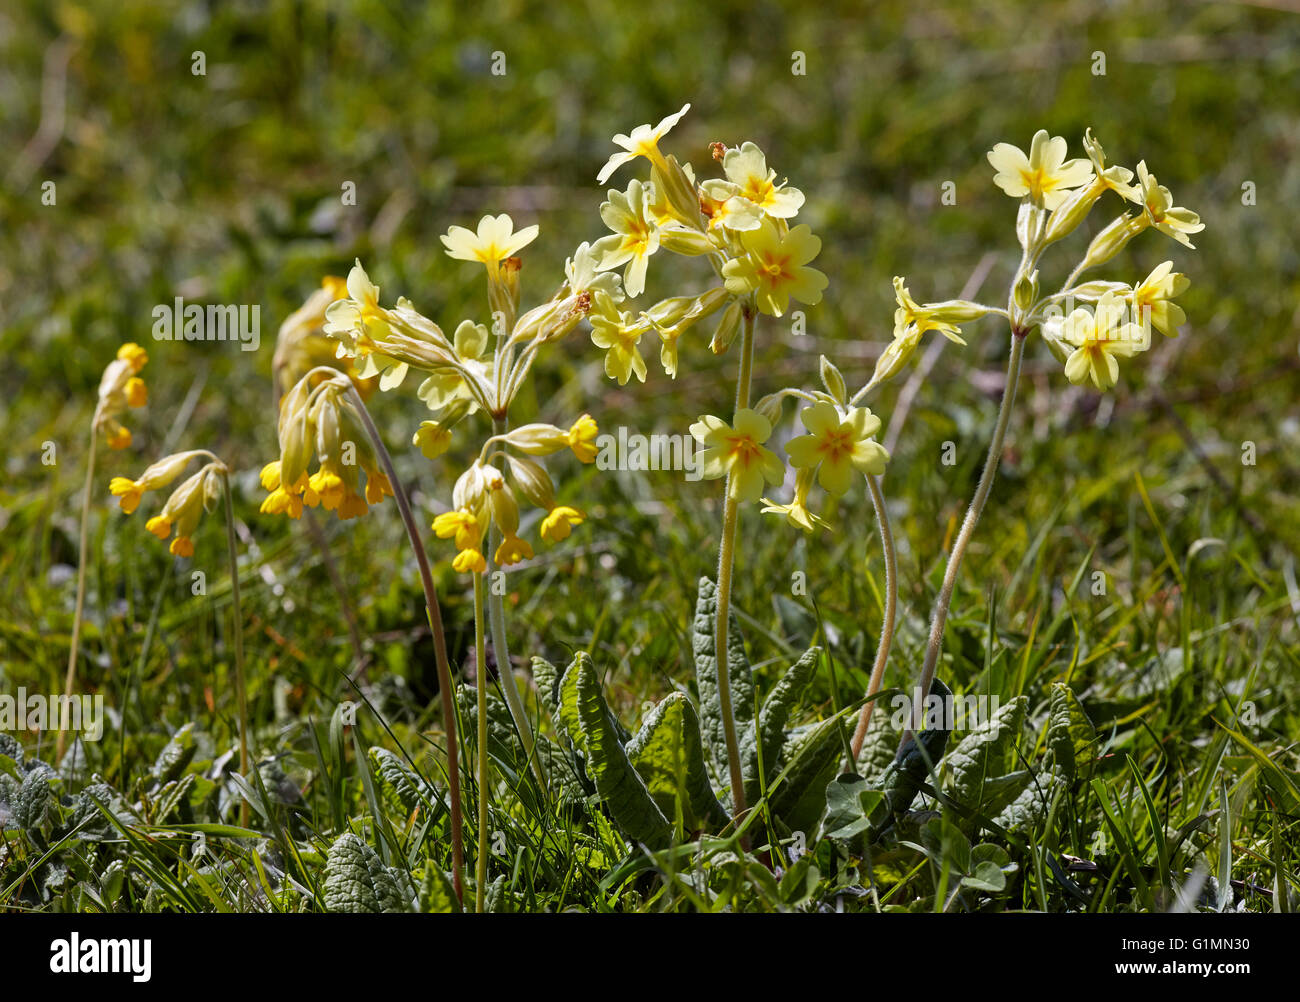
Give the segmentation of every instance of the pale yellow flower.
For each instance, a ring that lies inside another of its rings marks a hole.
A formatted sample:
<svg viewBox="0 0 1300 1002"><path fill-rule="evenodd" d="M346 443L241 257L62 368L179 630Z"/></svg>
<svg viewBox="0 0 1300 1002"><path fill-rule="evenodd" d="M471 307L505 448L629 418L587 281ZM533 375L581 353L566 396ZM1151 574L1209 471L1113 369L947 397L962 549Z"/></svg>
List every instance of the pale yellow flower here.
<svg viewBox="0 0 1300 1002"><path fill-rule="evenodd" d="M1195 249L1187 234L1197 233L1205 229L1198 214L1186 208L1174 206L1170 189L1159 184L1156 177L1148 171L1144 160L1137 167L1142 201L1148 222L1158 230L1191 249Z"/></svg>
<svg viewBox="0 0 1300 1002"><path fill-rule="evenodd" d="M740 240L746 252L744 256L728 261L723 271L727 291L737 296L754 290L758 307L762 312L779 317L783 315L791 299L810 305L818 304L829 281L822 272L807 266L820 252L821 242L806 224L796 226L783 236L775 223L769 220L758 229L741 233Z"/></svg>
<svg viewBox="0 0 1300 1002"><path fill-rule="evenodd" d="M726 179L706 182L703 186L707 196L722 207L721 219L713 218L711 222L739 231L757 228L763 216L785 219L795 217L805 200L802 192L783 183L777 184L775 171L768 168L765 155L753 142L745 142L740 147L727 150L723 157L723 167Z"/></svg>
<svg viewBox="0 0 1300 1002"><path fill-rule="evenodd" d="M792 439L785 447L793 465L802 469L817 469L819 483L826 491L837 496L844 494L851 487L856 473L882 475L890 454L872 437L880 430L881 422L868 408L851 407L842 412L835 404L823 401L801 411L801 419L809 434Z"/></svg>
<svg viewBox="0 0 1300 1002"><path fill-rule="evenodd" d="M602 253L598 270L607 271L625 264L623 284L628 296L636 297L644 290L649 258L659 249L660 237L648 207L650 188L633 178L626 192L611 190L607 201L602 204L600 210L602 219L615 234L597 241L593 249Z"/></svg>
<svg viewBox="0 0 1300 1002"><path fill-rule="evenodd" d="M1167 337L1178 337L1178 328L1186 321L1186 314L1172 299L1186 291L1190 284L1189 278L1180 273L1172 273L1172 261L1165 261L1156 267L1145 280L1134 288L1129 298L1135 319L1143 323L1148 315L1151 325Z"/></svg>
<svg viewBox="0 0 1300 1002"><path fill-rule="evenodd" d="M784 465L778 456L763 445L771 435L772 427L767 418L749 407L736 411L734 428L722 419L711 415L703 415L690 429L692 436L705 447L697 456L701 476L707 480L729 476L729 496L736 502L753 502L760 498L765 483L776 485L784 480Z"/></svg>
<svg viewBox="0 0 1300 1002"><path fill-rule="evenodd" d="M488 266L493 266L515 255L537 237L539 229L536 224L515 232L511 217L504 213L497 216L485 215L479 221L476 232L460 226L451 226L446 234L440 238L449 256L456 260L476 261Z"/></svg>
<svg viewBox="0 0 1300 1002"><path fill-rule="evenodd" d="M643 319L634 320L626 313L621 311L609 301L605 301L588 316L592 328L591 339L596 346L606 350L605 369L607 375L617 380L620 385L625 385L634 373L639 381L645 382L647 367L638 347L640 339L651 327L650 321Z"/></svg>
<svg viewBox="0 0 1300 1002"><path fill-rule="evenodd" d="M599 173L597 179L598 183L603 185L611 174L620 166L640 156L646 157L654 166L666 171L667 165L657 143L671 130L690 108L689 102L678 112L663 119L655 127L645 123L635 128L630 135L618 134L612 140L623 151L612 154Z"/></svg>
<svg viewBox="0 0 1300 1002"><path fill-rule="evenodd" d="M765 497L761 499L765 507L761 508L762 513L782 515L790 525L809 533L819 527L829 530L833 528L808 508L807 499L813 479L813 469L799 469L797 473L794 499L789 504L779 504Z"/></svg>
<svg viewBox="0 0 1300 1002"><path fill-rule="evenodd" d="M1008 195L1015 198L1028 197L1050 210L1056 208L1066 197L1070 190L1087 184L1092 179L1092 166L1088 160L1066 160L1067 144L1063 137L1050 137L1046 130L1039 130L1033 138L1029 155L1010 143L997 143L986 156L996 172L993 182Z"/></svg>
<svg viewBox="0 0 1300 1002"><path fill-rule="evenodd" d="M1061 322L1059 339L1074 348L1065 363L1065 374L1072 383L1080 384L1090 379L1102 391L1115 385L1118 379L1118 358L1129 358L1149 347L1139 326L1122 320L1126 305L1109 292L1097 304L1094 312L1084 308L1075 310Z"/></svg>

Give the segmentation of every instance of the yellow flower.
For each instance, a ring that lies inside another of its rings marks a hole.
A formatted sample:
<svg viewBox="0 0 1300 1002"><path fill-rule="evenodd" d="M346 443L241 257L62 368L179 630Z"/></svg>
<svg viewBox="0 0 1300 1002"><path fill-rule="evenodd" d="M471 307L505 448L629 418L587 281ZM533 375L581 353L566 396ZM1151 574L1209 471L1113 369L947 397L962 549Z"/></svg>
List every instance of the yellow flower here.
<svg viewBox="0 0 1300 1002"><path fill-rule="evenodd" d="M1066 161L1067 143L1063 137L1049 137L1047 130L1039 130L1033 138L1028 156L1016 146L998 142L986 156L996 172L993 182L1008 195L1015 198L1028 197L1050 210L1055 209L1066 197L1069 190L1086 184L1092 179L1092 166L1089 161L1077 159Z"/></svg>
<svg viewBox="0 0 1300 1002"><path fill-rule="evenodd" d="M785 219L795 217L805 200L802 192L783 183L777 185L775 170L769 170L764 153L753 142L744 142L741 147L727 150L722 161L726 180L708 181L703 186L711 203L720 204L721 212L712 216L710 223L741 231L759 228L762 216Z"/></svg>
<svg viewBox="0 0 1300 1002"><path fill-rule="evenodd" d="M357 258L346 280L347 298L338 300L329 305L325 313L324 332L340 341L339 352L368 355L373 346L373 338L383 338L389 331L386 311L379 304L379 288L375 286Z"/></svg>
<svg viewBox="0 0 1300 1002"><path fill-rule="evenodd" d="M147 352L140 346L133 342L128 342L120 346L116 354L117 359L127 362L132 372L136 373L140 372L148 360Z"/></svg>
<svg viewBox="0 0 1300 1002"><path fill-rule="evenodd" d="M110 494L119 498L119 504L124 513L131 514L137 509L142 497L143 493L166 486L174 480L191 460L198 456L208 454L198 451L187 451L169 456L151 465L135 480L125 477L113 477L109 486Z"/></svg>
<svg viewBox="0 0 1300 1002"><path fill-rule="evenodd" d="M758 307L762 312L779 317L783 315L791 299L810 305L818 304L828 283L827 277L819 271L807 266L820 252L821 242L806 224L799 225L783 236L773 222L767 221L758 229L741 233L741 242L746 252L745 256L727 261L723 271L727 291L736 296L756 290Z"/></svg>
<svg viewBox="0 0 1300 1002"><path fill-rule="evenodd" d="M114 360L104 369L98 390L98 399L92 422L93 430L104 434L111 449L120 450L128 447L132 440L131 432L121 424L118 418L126 409L142 407L147 401L147 393L144 381L137 376L149 359L145 350L132 341L120 346Z"/></svg>
<svg viewBox="0 0 1300 1002"><path fill-rule="evenodd" d="M823 401L801 411L801 419L809 434L792 439L785 447L793 465L802 469L817 470L819 484L828 492L837 496L844 494L852 484L855 473L882 475L890 455L873 437L879 430L882 422L869 409L852 407L843 412L830 402Z"/></svg>
<svg viewBox="0 0 1300 1002"><path fill-rule="evenodd" d="M131 431L115 420L110 420L107 425L107 443L110 449L118 451L128 448L132 441Z"/></svg>
<svg viewBox="0 0 1300 1002"><path fill-rule="evenodd" d="M752 502L759 499L765 482L775 485L784 480L784 466L778 456L762 445L770 436L772 429L769 420L751 408L736 411L734 428L720 418L704 414L690 429L692 436L705 447L697 456L701 475L708 480L729 476L729 496L736 502Z"/></svg>
<svg viewBox="0 0 1300 1002"><path fill-rule="evenodd" d="M584 414L576 420L567 433L568 445L576 457L584 464L588 464L594 461L598 451L594 443L598 435L598 426L594 419L588 414Z"/></svg>
<svg viewBox="0 0 1300 1002"><path fill-rule="evenodd" d="M663 119L655 127L645 123L635 128L630 135L618 134L612 140L623 151L612 154L599 173L597 179L598 183L603 185L611 174L620 166L639 156L644 156L656 167L663 171L668 171L668 166L657 145L691 107L688 102L678 112Z"/></svg>
<svg viewBox="0 0 1300 1002"><path fill-rule="evenodd" d="M446 249L446 253L454 259L479 262L489 266L495 265L513 256L534 240L540 231L537 225L527 227L515 233L510 215L504 213L497 216L485 215L479 221L476 232L460 226L453 226L440 238Z"/></svg>
<svg viewBox="0 0 1300 1002"><path fill-rule="evenodd" d="M474 573L481 574L486 571L486 561L482 553L477 549L466 549L459 552L453 561L453 568L459 573Z"/></svg>
<svg viewBox="0 0 1300 1002"><path fill-rule="evenodd" d="M534 552L529 543L515 535L506 535L502 542L497 549L494 556L495 563L499 566L510 566L523 560L533 558Z"/></svg>
<svg viewBox="0 0 1300 1002"><path fill-rule="evenodd" d="M1178 305L1172 302L1172 298L1185 292L1191 283L1182 273L1172 273L1172 261L1165 261L1156 267L1144 281L1134 288L1130 297L1134 317L1144 322L1149 318L1151 325L1167 337L1178 337L1178 327L1186 321L1186 314Z"/></svg>
<svg viewBox="0 0 1300 1002"><path fill-rule="evenodd" d="M789 524L811 534L818 526L831 531L831 526L821 518L811 512L807 505L807 496L813 480L813 471L809 469L800 469L797 474L794 500L787 504L779 504L764 497L762 501L765 506L761 512L784 516Z"/></svg>
<svg viewBox="0 0 1300 1002"><path fill-rule="evenodd" d="M112 478L110 485L110 494L118 497L121 510L128 514L132 513L137 509L142 497L143 492L136 482L121 476Z"/></svg>
<svg viewBox="0 0 1300 1002"><path fill-rule="evenodd" d="M649 203L652 189L633 178L625 193L614 190L609 191L607 201L600 206L601 217L614 234L597 241L592 249L602 254L598 267L600 271L608 271L624 264L623 284L628 296L637 297L644 289L649 257L658 250L660 242L658 228L650 217Z"/></svg>
<svg viewBox="0 0 1300 1002"><path fill-rule="evenodd" d="M1105 390L1115 385L1118 378L1118 358L1129 358L1147 348L1141 328L1135 324L1120 322L1125 310L1124 303L1108 292L1097 304L1094 312L1084 308L1075 310L1061 322L1060 339L1075 348L1065 362L1065 374L1072 383L1081 384L1090 378L1098 389Z"/></svg>
<svg viewBox="0 0 1300 1002"><path fill-rule="evenodd" d="M122 498L124 510L133 511L138 503L138 491L165 485L177 476L186 464L196 456L207 456L211 461L176 487L159 514L147 520L145 529L161 540L165 540L176 530L169 549L174 556L189 557L194 553L192 537L205 510L215 500L221 487L219 481L226 473L226 467L206 452L192 451L165 458L152 466L135 482L116 477L110 489ZM127 509L128 498L134 498L134 503Z"/></svg>
<svg viewBox="0 0 1300 1002"><path fill-rule="evenodd" d="M450 447L452 440L451 430L437 421L423 421L412 438L412 443L418 447L427 459L433 460L445 453Z"/></svg>
<svg viewBox="0 0 1300 1002"><path fill-rule="evenodd" d="M585 520L585 514L579 510L569 506L560 505L553 508L543 520L540 532L542 539L552 543L564 540L570 535L572 527L579 525Z"/></svg>
<svg viewBox="0 0 1300 1002"><path fill-rule="evenodd" d="M132 408L141 408L147 403L147 388L143 380L138 377L132 377L126 382L125 391L128 406Z"/></svg>
<svg viewBox="0 0 1300 1002"><path fill-rule="evenodd" d="M652 324L644 318L633 322L629 315L620 310L610 300L605 300L587 317L592 327L591 339L596 346L606 350L605 371L608 376L617 380L620 385L625 385L634 373L640 382L645 382L647 368L644 359L638 349L639 340Z"/></svg>
<svg viewBox="0 0 1300 1002"><path fill-rule="evenodd" d="M1144 160L1137 167L1142 201L1149 224L1191 249L1195 249L1187 234L1198 233L1205 228L1198 214L1185 208L1174 206L1172 195L1169 189L1158 184L1157 178L1148 171Z"/></svg>
<svg viewBox="0 0 1300 1002"><path fill-rule="evenodd" d="M1141 203L1141 189L1132 184L1133 172L1121 166L1106 166L1104 150L1088 128L1085 132L1083 144L1096 176L1094 186L1103 189L1109 188L1129 201Z"/></svg>
<svg viewBox="0 0 1300 1002"><path fill-rule="evenodd" d="M438 538L454 538L455 544L459 550L477 549L482 539L483 528L474 513L462 509L446 512L435 517L432 527Z"/></svg>
<svg viewBox="0 0 1300 1002"><path fill-rule="evenodd" d="M931 306L923 307L917 304L910 294L902 277L894 276L893 281L898 306L894 315L894 339L903 339L907 334L907 329L915 325L917 337L931 330L937 331L950 341L962 345L967 344L960 335L960 328L953 324L944 320L939 312Z"/></svg>

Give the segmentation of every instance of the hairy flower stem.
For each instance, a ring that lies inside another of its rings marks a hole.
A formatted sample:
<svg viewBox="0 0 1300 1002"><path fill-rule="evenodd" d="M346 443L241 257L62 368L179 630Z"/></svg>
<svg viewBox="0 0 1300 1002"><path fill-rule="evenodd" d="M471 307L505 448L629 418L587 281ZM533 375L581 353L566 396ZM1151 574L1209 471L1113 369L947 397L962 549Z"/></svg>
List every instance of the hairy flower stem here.
<svg viewBox="0 0 1300 1002"><path fill-rule="evenodd" d="M231 579L232 610L235 659L235 683L237 703L240 752L240 772L247 780L250 771L247 691L245 681L243 639L243 623L241 609L235 526L228 470L221 473L224 499L224 509ZM241 825L247 827L249 823L249 805L247 800L241 800Z"/></svg>
<svg viewBox="0 0 1300 1002"><path fill-rule="evenodd" d="M546 784L534 747L534 736L513 671L506 634L503 590L494 585L488 588L487 602L493 649L499 678L511 716L514 721L538 784ZM496 572L495 553L502 540L502 535L494 520L490 530L486 572L489 582L493 581ZM496 437L507 433L506 417L494 417L493 433Z"/></svg>
<svg viewBox="0 0 1300 1002"><path fill-rule="evenodd" d="M488 845L489 775L487 685L489 678L486 663L486 650L483 576L475 572L473 576L475 637L477 716L477 742L478 824L475 895L475 909L478 914L484 912L487 877Z"/></svg>
<svg viewBox="0 0 1300 1002"><path fill-rule="evenodd" d="M725 498L716 595L715 650L719 703L728 758L733 807L733 824L739 826L747 810L740 755L732 704L728 655L729 616L739 508L731 493L731 478L729 474ZM737 385L736 412L748 407L752 374L755 313L752 304L746 303L742 310L741 361Z"/></svg>
<svg viewBox="0 0 1300 1002"><path fill-rule="evenodd" d="M81 517L77 584L70 650L64 689L64 707L69 705L75 683L76 666L78 659L87 572L88 526L98 434L93 421L86 478L83 495L83 508ZM56 740L56 762L62 758L65 745L65 731L60 727ZM60 725L65 716L60 713Z"/></svg>
<svg viewBox="0 0 1300 1002"><path fill-rule="evenodd" d="M393 491L394 497L419 569L426 602L426 610L434 643L436 663L446 738L453 881L457 897L463 904L463 840L459 761L457 742L457 716L454 701L454 692L440 607L425 549L405 492L395 471L390 455L359 394L349 380L347 391L380 460Z"/></svg>
<svg viewBox="0 0 1300 1002"><path fill-rule="evenodd" d="M951 552L934 612L925 656L917 688L920 700L914 701L911 728L904 731L899 749L920 725L923 715L923 703L930 690L941 651L946 620L962 559L974 532L995 479L1016 394L1024 347L1025 335L1014 330L1004 389L996 424L981 477Z"/></svg>
<svg viewBox="0 0 1300 1002"><path fill-rule="evenodd" d="M851 742L852 761L850 767L856 764L868 729L872 713L877 701L871 698L880 690L894 635L897 598L897 568L895 547L879 476L867 475L867 480L877 520L885 563L885 588L886 594L884 616L875 659L866 694L867 701L861 709L857 726Z"/></svg>

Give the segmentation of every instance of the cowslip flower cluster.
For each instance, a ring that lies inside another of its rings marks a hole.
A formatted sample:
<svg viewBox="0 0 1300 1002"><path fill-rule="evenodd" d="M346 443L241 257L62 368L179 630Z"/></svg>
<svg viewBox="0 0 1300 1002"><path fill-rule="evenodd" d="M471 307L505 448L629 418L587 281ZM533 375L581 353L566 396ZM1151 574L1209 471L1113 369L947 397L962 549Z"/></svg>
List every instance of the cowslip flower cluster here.
<svg viewBox="0 0 1300 1002"><path fill-rule="evenodd" d="M439 538L453 540L458 551L452 565L461 573L485 573L487 566L482 544L491 524L501 532L501 541L492 556L497 566L509 566L534 556L532 544L520 537L520 498L545 512L539 533L545 542L561 542L587 517L583 511L570 505L557 503L554 483L544 467L535 460L568 449L584 464L595 461L598 430L595 420L585 413L566 430L544 422L525 425L486 440L480 455L458 478L453 489L452 509L435 517L431 527Z"/></svg>
<svg viewBox="0 0 1300 1002"><path fill-rule="evenodd" d="M694 168L659 150L660 142L689 109L688 105L652 127L648 123L613 139L621 151L613 155L597 177L602 185L616 169L641 157L650 163L650 179L633 178L625 190L610 189L600 215L612 233L591 245L597 271L623 270L623 285L628 297L637 298L645 289L649 259L660 251L706 259L720 284L698 295L672 297L639 311L620 308L620 300L606 300L589 314L593 344L606 351L606 374L624 385L633 377L643 382L648 372L639 346L643 335L657 335L660 341L660 360L665 372L675 378L679 366L678 339L698 322L716 313L722 314L709 344L713 353L724 353L739 333L744 309L780 317L794 301L815 306L829 280L809 264L820 254L821 242L806 224L790 225L805 201L803 193L782 180L768 166L765 154L751 141L734 148L713 144L713 158L721 162L724 177L697 181Z"/></svg>
<svg viewBox="0 0 1300 1002"><path fill-rule="evenodd" d="M301 517L304 505L336 512L344 520L366 514L371 506L392 495L394 489L380 466L359 414L350 399L351 385L348 378L335 370L318 368L307 372L281 400L279 422L280 458L264 466L259 479L268 493L259 510L268 514L285 514L294 519ZM309 474L308 467L315 456L318 468Z"/></svg>
<svg viewBox="0 0 1300 1002"><path fill-rule="evenodd" d="M1172 299L1186 291L1190 282L1166 260L1141 282L1079 281L1083 273L1111 261L1134 237L1151 228L1193 249L1190 236L1205 228L1195 212L1174 204L1173 196L1140 160L1135 170L1108 163L1103 147L1089 128L1082 139L1086 158L1069 159L1066 140L1040 129L1032 139L1028 153L1008 143L997 143L987 155L997 188L1020 201L1016 230L1022 254L1005 310L960 300L917 305L902 278L894 279L897 304L893 340L880 355L871 381L855 398L903 371L924 333L933 330L963 345L959 325L992 313L1005 317L1019 338L1037 331L1061 363L1068 381L1107 390L1118 383L1120 359L1131 359L1150 348L1150 329L1174 338L1187 316ZM1108 191L1141 211L1123 211L1096 234L1061 288L1053 294L1041 293L1038 263L1045 249L1076 231Z"/></svg>
<svg viewBox="0 0 1300 1002"><path fill-rule="evenodd" d="M167 540L175 532L168 549L174 556L189 557L194 553L193 536L204 512L210 510L220 496L223 478L228 475L228 467L207 450L192 450L165 457L145 469L138 478L113 477L109 486L110 493L117 498L123 512L130 515L137 510L145 493L161 489L173 483L194 459L207 460L202 467L179 484L171 494L158 514L147 520L146 529L161 540Z"/></svg>
<svg viewBox="0 0 1300 1002"><path fill-rule="evenodd" d="M325 334L326 311L331 304L347 295L346 280L337 276L330 275L323 278L320 286L311 293L301 306L284 319L278 330L272 368L277 394L284 395L311 370L320 367L336 368L350 376L365 400L374 392L376 379L361 379L348 359L337 359L337 341Z"/></svg>
<svg viewBox="0 0 1300 1002"><path fill-rule="evenodd" d="M147 352L136 343L128 342L119 348L113 361L106 368L100 380L97 404L93 418L94 434L104 434L110 449L121 450L131 446L132 433L118 420L127 410L143 407L148 398L146 385L139 374L148 360Z"/></svg>

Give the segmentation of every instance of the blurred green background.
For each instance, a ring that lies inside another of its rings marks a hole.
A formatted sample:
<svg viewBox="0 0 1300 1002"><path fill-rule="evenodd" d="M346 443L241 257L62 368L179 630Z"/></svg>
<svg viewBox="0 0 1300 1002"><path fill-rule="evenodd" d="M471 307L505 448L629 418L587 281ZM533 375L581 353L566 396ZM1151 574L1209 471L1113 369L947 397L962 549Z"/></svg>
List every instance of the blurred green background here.
<svg viewBox="0 0 1300 1002"><path fill-rule="evenodd" d="M6 685L58 682L66 655L87 429L100 372L124 339L147 345L149 410L132 416L134 447L102 461L102 477L138 471L168 448L208 446L239 469L240 516L256 546L245 573L255 712L266 727L304 710L327 716L352 658L337 596L303 525L257 515L256 469L276 454L270 366L276 326L315 286L360 257L388 300L403 294L446 327L487 314L479 270L446 258L437 235L496 211L542 230L525 254L524 303L549 296L574 245L603 235L595 177L615 134L693 104L664 148L706 170L708 142L754 140L809 199L800 217L821 234L829 291L798 338L784 321L762 321L756 390L815 382L819 353L836 358L852 385L865 381L892 327L892 275L905 275L919 301L954 297L977 269L986 272L979 298L1001 304L1016 259L1015 204L994 187L983 153L1000 140L1026 147L1038 127L1078 142L1090 125L1115 163L1148 165L1207 224L1194 254L1149 233L1097 276L1135 281L1168 257L1191 278L1184 334L1126 367L1113 395L1071 388L1041 343L1031 346L1003 473L962 575L945 672L967 687L1004 685L985 660L987 619L1035 654L1027 682L1061 673L1079 644L1079 677L1104 691L1169 646L1192 643L1197 698L1187 712L1189 747L1254 667L1265 736L1294 736L1297 595L1292 567L1300 539L1296 209L1300 199L1300 17L1279 5L1135 3L985 4L575 3L55 3L7 3L0 17L0 351L0 663ZM562 468L562 494L591 510L590 523L510 577L516 655L595 647L618 697L634 705L686 678L685 635L696 577L713 571L718 485L595 473ZM995 409L1007 333L991 321L968 326L969 349L946 348L911 408L886 482L901 544L902 630L888 681L900 685L915 666L947 539L975 484ZM836 534L811 538L747 511L737 591L760 663L812 638L811 603L785 599L791 570L805 569L851 691L864 680L879 623L879 553L867 498L855 492L831 517ZM567 419L586 408L605 426L680 432L699 412L726 412L736 357L710 355L705 332L686 338L680 378L665 378L649 348L650 381L619 388L603 376L600 354L580 331L549 353L517 418ZM325 526L372 654L426 702L431 678L416 579L389 505L358 522ZM137 655L142 627L171 558L102 491L96 499L86 636L88 684L108 686ZM148 657L133 728L142 741L192 718L229 727L228 687L200 696L229 655L219 619L225 592L193 599L181 573L165 593L159 643ZM191 301L262 305L262 349L152 342L150 309L178 295ZM425 513L446 502L467 445L433 466L407 446L423 407L409 390L378 397L372 406ZM657 256L646 297L704 288L704 273ZM466 583L439 567L458 660L467 642ZM1107 595L1067 601L1062 591L1080 569L1107 574ZM225 546L215 523L200 534L194 566L221 571ZM1045 260L1063 278L1087 239L1079 235ZM1047 643L1032 632L1065 609L1067 625ZM888 422L900 389L892 385L872 402ZM1148 488L1166 545L1139 494L1137 475ZM58 465L41 465L42 443L58 444ZM1110 201L1087 225L1094 233L1117 208ZM56 182L57 204L42 205L42 182ZM340 204L343 183L356 183L356 206ZM939 462L944 442L956 444L956 466ZM1246 441L1257 446L1256 466L1240 461ZM506 74L492 75L493 52L505 53ZM280 702L266 666L291 690Z"/></svg>

